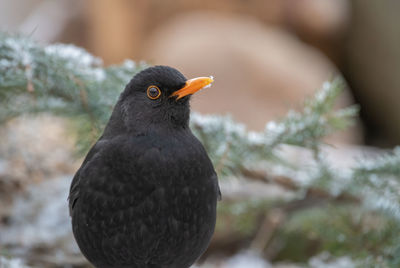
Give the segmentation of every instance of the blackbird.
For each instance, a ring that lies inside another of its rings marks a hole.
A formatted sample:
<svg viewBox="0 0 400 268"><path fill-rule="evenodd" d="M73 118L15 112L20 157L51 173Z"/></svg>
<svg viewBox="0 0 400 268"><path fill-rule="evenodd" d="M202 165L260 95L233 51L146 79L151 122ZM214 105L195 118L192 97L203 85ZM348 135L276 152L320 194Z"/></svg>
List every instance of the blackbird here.
<svg viewBox="0 0 400 268"><path fill-rule="evenodd" d="M190 113L189 101L191 94L213 83L212 77L201 77L188 80L176 69L166 66L156 66L145 69L134 76L120 96L102 136L90 150L73 179L69 195L69 206L74 236L84 256L95 266L101 268L141 268L152 267L185 268L193 264L207 248L214 231L216 219L216 204L220 194L216 172L202 144L192 133L188 125Z"/></svg>

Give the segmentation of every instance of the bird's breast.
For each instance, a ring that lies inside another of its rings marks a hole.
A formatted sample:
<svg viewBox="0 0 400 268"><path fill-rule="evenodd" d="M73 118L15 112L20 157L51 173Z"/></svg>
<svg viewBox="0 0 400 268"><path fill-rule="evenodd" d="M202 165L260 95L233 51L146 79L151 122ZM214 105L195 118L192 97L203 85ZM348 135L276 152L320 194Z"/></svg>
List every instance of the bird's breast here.
<svg viewBox="0 0 400 268"><path fill-rule="evenodd" d="M104 262L111 263L118 261L125 263L146 259L154 259L161 264L173 261L179 264L175 267L185 267L185 261L194 261L206 248L213 232L216 218L217 184L212 164L204 150L196 141L173 139L162 142L157 138L141 140L118 142L89 162L81 172L82 180L77 208L73 213L74 231L81 248L86 255L95 254L102 257ZM121 250L127 251L124 259L113 258L121 255Z"/></svg>

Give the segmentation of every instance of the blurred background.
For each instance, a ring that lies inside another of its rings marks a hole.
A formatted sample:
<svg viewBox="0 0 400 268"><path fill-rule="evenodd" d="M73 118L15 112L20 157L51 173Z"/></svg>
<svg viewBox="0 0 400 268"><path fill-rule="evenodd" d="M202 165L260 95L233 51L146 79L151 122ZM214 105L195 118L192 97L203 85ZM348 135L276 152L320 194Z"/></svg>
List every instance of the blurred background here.
<svg viewBox="0 0 400 268"><path fill-rule="evenodd" d="M284 116L290 108L296 108L326 81L337 75L343 75L348 86L338 105L342 107L357 102L361 108L359 122L352 128L331 138L328 142L346 146L372 146L380 148L392 147L400 143L400 77L398 73L400 69L400 2L391 0L219 0L130 0L57 0L0 0L0 30L22 33L45 45L53 42L70 43L82 47L103 60L105 65L117 64L128 58L153 64L169 65L179 69L187 78L212 75L216 78L213 87L197 95L192 102L193 109L202 113L229 114L252 130L263 130L267 121ZM88 267L71 238L67 212L62 199L57 203L53 197L67 195L69 185L52 180L44 188L40 183L47 179L56 177L68 181L82 160L74 156L74 137L66 134L65 120L48 115L32 118L19 118L2 127L0 133L0 214L3 228L0 232L0 255L18 256L13 264L25 261L34 267ZM270 267L266 260L240 255L241 249L246 248L255 232L252 228L241 237L228 234L217 235L206 255L204 267ZM271 249L267 259L286 262L278 267L296 267L297 262L320 268L317 260L309 261L298 256L289 257L275 248ZM319 253L310 246L307 258ZM281 190L272 189L270 194L285 195Z"/></svg>

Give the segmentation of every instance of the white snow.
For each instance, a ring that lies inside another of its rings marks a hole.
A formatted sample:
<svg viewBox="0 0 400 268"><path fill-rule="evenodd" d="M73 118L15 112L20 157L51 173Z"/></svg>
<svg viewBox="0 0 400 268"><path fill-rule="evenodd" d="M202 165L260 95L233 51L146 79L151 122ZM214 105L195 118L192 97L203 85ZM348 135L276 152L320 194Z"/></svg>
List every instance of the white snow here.
<svg viewBox="0 0 400 268"><path fill-rule="evenodd" d="M83 49L70 44L52 44L54 45L49 45L44 48L46 53L52 55L56 55L62 58L78 61L82 66L86 66L97 65L102 64L102 61L100 59L93 56L87 52Z"/></svg>
<svg viewBox="0 0 400 268"><path fill-rule="evenodd" d="M123 66L130 69L135 69L137 66L135 62L131 60L126 60L123 62Z"/></svg>
<svg viewBox="0 0 400 268"><path fill-rule="evenodd" d="M28 266L26 266L22 260L18 259L9 259L2 256L0 256L0 268L28 268Z"/></svg>
<svg viewBox="0 0 400 268"><path fill-rule="evenodd" d="M79 71L85 75L93 76L93 79L101 82L107 77L103 69L101 68L102 64L102 59L95 57L83 49L70 44L54 44L45 47L44 49L47 54L62 58L66 60L66 66L71 69L79 69Z"/></svg>
<svg viewBox="0 0 400 268"><path fill-rule="evenodd" d="M262 144L265 142L265 137L262 133L254 131L249 131L247 137L250 144L253 144L257 145Z"/></svg>
<svg viewBox="0 0 400 268"><path fill-rule="evenodd" d="M16 200L13 209L12 218L13 224L4 231L0 240L1 243L8 243L13 244L18 242L26 246L36 245L41 243L48 244L54 243L57 239L69 236L71 231L68 209L67 197L69 189L69 185L71 180L70 176L66 176L51 180L45 181L37 185L30 187L25 195ZM25 224L30 221L29 225Z"/></svg>
<svg viewBox="0 0 400 268"><path fill-rule="evenodd" d="M317 92L315 96L315 100L321 103L325 102L325 101L329 94L332 86L333 85L329 82L327 81L323 83L322 89Z"/></svg>
<svg viewBox="0 0 400 268"><path fill-rule="evenodd" d="M235 255L226 261L221 267L224 268L272 268L271 264L270 264L259 255L256 253L252 251L246 251Z"/></svg>
<svg viewBox="0 0 400 268"><path fill-rule="evenodd" d="M333 258L328 252L324 252L312 258L311 258L309 262L310 267L313 268L353 268L357 267L353 260L350 257L346 256L341 257L337 258Z"/></svg>

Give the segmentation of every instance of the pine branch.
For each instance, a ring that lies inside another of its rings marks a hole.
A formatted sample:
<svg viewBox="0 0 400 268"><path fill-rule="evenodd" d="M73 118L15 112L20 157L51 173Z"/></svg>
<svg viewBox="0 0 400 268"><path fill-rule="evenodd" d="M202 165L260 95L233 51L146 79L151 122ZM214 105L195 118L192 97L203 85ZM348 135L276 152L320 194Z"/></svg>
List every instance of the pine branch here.
<svg viewBox="0 0 400 268"><path fill-rule="evenodd" d="M0 123L25 113L51 112L56 114L78 118L79 126L78 133L82 135L89 134L82 138L81 150L87 150L89 144L93 142L103 128L117 99L120 92L135 73L144 68L144 64L137 65L130 60L119 66L103 67L101 60L91 55L83 49L71 45L57 44L43 47L30 39L22 36L0 33ZM322 90L318 92L314 98L307 101L302 112L290 112L287 117L278 122L270 122L263 133L248 132L244 125L235 122L227 117L212 116L208 117L195 114L192 117L192 126L195 132L202 140L218 166L225 167L234 171L246 152L251 151L251 160L276 157L271 151L281 143L307 147L315 147L320 143L320 139L336 130L344 128L358 112L356 106L337 111L333 111L333 104L343 87L343 80L337 79L330 83L325 83Z"/></svg>
<svg viewBox="0 0 400 268"><path fill-rule="evenodd" d="M362 188L361 194L364 196L365 203L368 207L376 210L385 211L391 216L396 217L400 222L400 147L396 147L393 151L374 159L364 159L360 160L358 166L355 167L353 173L353 181L357 183L357 186Z"/></svg>
<svg viewBox="0 0 400 268"><path fill-rule="evenodd" d="M245 126L232 120L229 116L205 116L194 113L192 116L191 125L192 129L197 136L203 143L214 161L218 165L222 160L224 168L221 168L221 174L225 175L234 174L240 174L245 168L261 161L267 160L282 163L286 162L277 154L276 150L278 146L283 144L299 146L315 150L317 150L322 143L321 139L336 131L341 130L352 124L354 118L358 113L358 106L353 106L337 110L333 109L335 101L343 90L344 84L342 80L338 78L331 83L326 82L321 90L316 93L315 97L307 100L302 111L298 112L294 111L290 111L287 116L278 121L272 121L266 124L265 130L262 132L247 131Z"/></svg>
<svg viewBox="0 0 400 268"><path fill-rule="evenodd" d="M30 39L19 35L12 35L0 32L0 124L20 115L29 113L50 112L55 114L79 119L78 132L83 136L79 145L80 150L85 152L97 137L107 121L120 92L135 73L144 68L144 64L137 65L131 61L126 61L121 65L104 67L101 60L91 55L83 49L72 45L56 44L43 47ZM89 133L89 137L85 137L85 133Z"/></svg>

